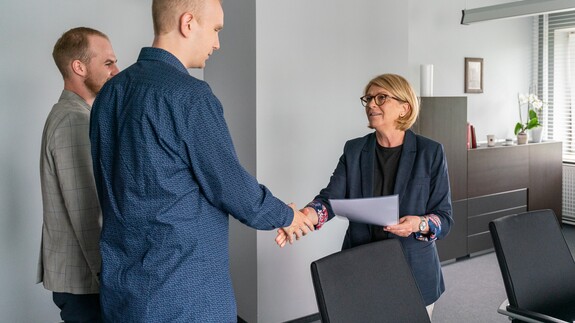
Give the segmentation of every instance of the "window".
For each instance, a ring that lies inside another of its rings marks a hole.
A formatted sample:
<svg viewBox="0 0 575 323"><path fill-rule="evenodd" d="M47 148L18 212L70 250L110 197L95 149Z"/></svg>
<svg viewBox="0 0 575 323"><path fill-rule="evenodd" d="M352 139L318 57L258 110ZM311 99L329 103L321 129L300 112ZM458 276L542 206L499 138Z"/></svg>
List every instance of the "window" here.
<svg viewBox="0 0 575 323"><path fill-rule="evenodd" d="M536 67L534 71L535 89L531 89L546 103L543 111L542 122L546 131L545 139L563 141L563 161L575 163L575 11L543 15L535 18L534 46Z"/></svg>

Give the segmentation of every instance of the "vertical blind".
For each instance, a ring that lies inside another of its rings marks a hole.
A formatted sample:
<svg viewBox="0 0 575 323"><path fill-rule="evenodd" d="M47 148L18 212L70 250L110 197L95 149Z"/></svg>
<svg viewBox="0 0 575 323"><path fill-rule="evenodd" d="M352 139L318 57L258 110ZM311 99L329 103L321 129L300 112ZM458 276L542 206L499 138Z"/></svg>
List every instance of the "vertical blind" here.
<svg viewBox="0 0 575 323"><path fill-rule="evenodd" d="M535 87L532 91L545 103L542 115L542 119L545 131L544 135L546 139L563 141L563 161L575 163L575 40L575 11L537 16L534 20L534 62L538 62L533 70Z"/></svg>

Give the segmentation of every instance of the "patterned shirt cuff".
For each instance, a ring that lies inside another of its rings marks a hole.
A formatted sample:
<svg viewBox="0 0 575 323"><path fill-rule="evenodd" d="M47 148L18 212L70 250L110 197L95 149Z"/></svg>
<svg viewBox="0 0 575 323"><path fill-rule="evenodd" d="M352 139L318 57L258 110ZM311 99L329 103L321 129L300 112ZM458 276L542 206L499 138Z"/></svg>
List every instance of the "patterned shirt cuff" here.
<svg viewBox="0 0 575 323"><path fill-rule="evenodd" d="M314 209L316 212L318 216L318 223L319 224L315 225L315 229L320 229L323 225L323 224L327 222L328 218L328 214L327 209L322 203L316 201L312 201L306 205L306 207L310 207Z"/></svg>
<svg viewBox="0 0 575 323"><path fill-rule="evenodd" d="M425 216L428 218L428 224L429 232L425 234L418 232L415 233L415 237L417 240L426 241L433 241L437 240L437 236L439 236L441 232L441 221L439 217L437 215L433 214L429 214Z"/></svg>

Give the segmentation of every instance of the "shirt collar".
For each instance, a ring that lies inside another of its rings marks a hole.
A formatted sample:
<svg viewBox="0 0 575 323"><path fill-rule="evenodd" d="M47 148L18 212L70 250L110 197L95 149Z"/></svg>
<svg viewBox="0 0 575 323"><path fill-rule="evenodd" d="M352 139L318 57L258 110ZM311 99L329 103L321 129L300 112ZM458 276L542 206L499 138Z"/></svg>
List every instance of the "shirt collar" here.
<svg viewBox="0 0 575 323"><path fill-rule="evenodd" d="M84 99L74 92L64 89L61 94L59 100L63 100L72 101L78 102L81 106L85 108L89 111L91 111L91 107Z"/></svg>
<svg viewBox="0 0 575 323"><path fill-rule="evenodd" d="M148 60L157 61L161 61L170 65L174 67L183 72L187 73L187 70L180 60L175 56L169 52L163 49L154 47L146 47L141 50L137 61Z"/></svg>

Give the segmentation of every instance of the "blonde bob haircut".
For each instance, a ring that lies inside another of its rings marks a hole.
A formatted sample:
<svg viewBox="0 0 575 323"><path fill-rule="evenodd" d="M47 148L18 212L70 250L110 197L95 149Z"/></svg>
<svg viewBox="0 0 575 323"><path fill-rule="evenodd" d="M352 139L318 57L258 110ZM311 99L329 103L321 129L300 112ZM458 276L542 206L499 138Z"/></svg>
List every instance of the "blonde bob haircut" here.
<svg viewBox="0 0 575 323"><path fill-rule="evenodd" d="M412 127L418 116L420 107L419 100L414 90L407 80L400 75L392 74L383 74L374 78L365 86L364 95L366 95L371 86L377 86L382 88L389 92L391 96L393 96L408 104L410 108L403 117L399 117L396 121L396 128L399 130L405 131Z"/></svg>

